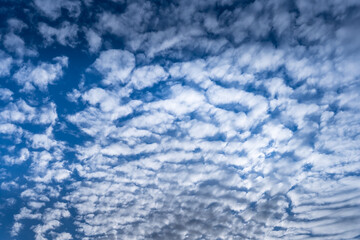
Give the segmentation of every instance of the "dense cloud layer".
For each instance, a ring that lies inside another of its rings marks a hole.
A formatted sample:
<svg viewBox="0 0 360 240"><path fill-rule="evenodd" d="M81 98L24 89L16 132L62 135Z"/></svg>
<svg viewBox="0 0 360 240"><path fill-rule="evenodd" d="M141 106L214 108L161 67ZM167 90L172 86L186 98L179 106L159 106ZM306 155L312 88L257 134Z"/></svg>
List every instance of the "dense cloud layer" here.
<svg viewBox="0 0 360 240"><path fill-rule="evenodd" d="M6 0L0 7L0 179L0 239L9 239L268 239L354 239L360 237L360 191L359 187L360 159L360 69L358 65L360 58L360 1L320 0L316 1L214 0L191 1L55 0L14 1Z"/></svg>

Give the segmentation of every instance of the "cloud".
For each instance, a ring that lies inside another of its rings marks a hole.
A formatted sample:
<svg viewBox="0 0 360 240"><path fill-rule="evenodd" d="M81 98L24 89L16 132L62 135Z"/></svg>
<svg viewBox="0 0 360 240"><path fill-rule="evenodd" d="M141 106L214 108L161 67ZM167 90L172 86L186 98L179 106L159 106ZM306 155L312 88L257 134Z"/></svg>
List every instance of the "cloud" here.
<svg viewBox="0 0 360 240"><path fill-rule="evenodd" d="M198 138L210 137L216 134L218 131L217 127L213 125L208 123L194 122L189 126L191 126L189 130L189 134L191 137Z"/></svg>
<svg viewBox="0 0 360 240"><path fill-rule="evenodd" d="M175 85L170 88L171 94L168 99L163 99L149 103L148 105L143 108L158 111L164 110L179 117L185 115L194 111L202 106L202 104L205 104L205 99L203 95L197 91L188 87L184 87L180 85Z"/></svg>
<svg viewBox="0 0 360 240"><path fill-rule="evenodd" d="M89 47L89 51L93 53L99 51L99 50L101 47L102 43L102 39L94 30L90 29L86 31L86 38L88 42Z"/></svg>
<svg viewBox="0 0 360 240"><path fill-rule="evenodd" d="M43 134L34 134L32 137L32 148L38 149L39 148L44 148L48 150L49 149L55 144L47 135Z"/></svg>
<svg viewBox="0 0 360 240"><path fill-rule="evenodd" d="M117 133L116 121L120 118L126 117L132 114L135 108L141 105L141 101L134 100L126 103L126 104L122 101L116 91L108 91L101 88L93 88L82 94L82 99L90 104L83 110L76 113L76 114L67 116L67 119L72 123L76 125L83 131L87 134L91 136L102 136L99 138L107 138L111 134L116 135Z"/></svg>
<svg viewBox="0 0 360 240"><path fill-rule="evenodd" d="M268 124L263 126L263 133L267 135L276 141L276 142L281 141L287 140L291 138L292 136L292 132L288 129L285 128L281 125Z"/></svg>
<svg viewBox="0 0 360 240"><path fill-rule="evenodd" d="M10 102L10 103L6 105L0 113L0 121L6 124L14 123L15 124L29 123L34 124L40 124L44 125L49 124L54 124L58 117L56 111L56 107L54 103L50 103L45 105L38 109L31 106L26 102L21 99L14 103Z"/></svg>
<svg viewBox="0 0 360 240"><path fill-rule="evenodd" d="M8 164L12 165L15 164L21 164L25 161L28 160L30 154L28 150L29 149L23 148L20 151L19 156L16 157L4 156L5 163Z"/></svg>
<svg viewBox="0 0 360 240"><path fill-rule="evenodd" d="M2 51L0 49L0 77L2 77L6 76L10 74L11 66L12 68L13 58L6 54Z"/></svg>
<svg viewBox="0 0 360 240"><path fill-rule="evenodd" d="M110 12L104 12L99 16L98 23L99 27L110 32L119 36L127 36L131 37L137 34L136 32L146 31L146 24L153 14L151 10L152 4L149 2L131 2L126 8L124 13L120 15L114 14Z"/></svg>
<svg viewBox="0 0 360 240"><path fill-rule="evenodd" d="M23 90L27 92L32 91L37 87L42 91L46 91L49 84L53 84L57 80L63 75L63 68L68 66L68 58L64 56L53 58L54 64L46 63L41 63L37 66L27 65L24 66L18 71L14 74L14 78L18 84L23 86Z"/></svg>
<svg viewBox="0 0 360 240"><path fill-rule="evenodd" d="M16 32L20 32L24 29L28 28L27 24L26 24L22 21L18 19L14 18L11 18L7 20L8 25L11 31Z"/></svg>
<svg viewBox="0 0 360 240"><path fill-rule="evenodd" d="M35 234L35 239L44 239L45 234L51 230L58 228L61 224L60 220L63 218L67 218L70 217L70 212L66 209L66 205L63 203L59 203L59 202L54 204L54 209L45 209L45 212L42 217L42 220L44 224L40 224L36 226L35 226L34 230ZM57 235L57 238L64 239L71 239L71 235L65 233Z"/></svg>
<svg viewBox="0 0 360 240"><path fill-rule="evenodd" d="M135 69L131 77L130 83L129 84L138 90L148 87L150 87L157 83L157 82L165 80L168 76L168 75L161 66L157 65L153 66L146 66L139 68Z"/></svg>
<svg viewBox="0 0 360 240"><path fill-rule="evenodd" d="M17 35L11 32L4 36L4 40L3 41L5 48L9 51L14 53L18 56L20 57L27 56L35 56L38 54L36 50L26 48L25 43L23 39Z"/></svg>
<svg viewBox="0 0 360 240"><path fill-rule="evenodd" d="M101 73L105 77L102 82L107 85L114 84L122 83L126 83L128 77L135 66L135 58L133 54L127 51L123 50L113 49L101 52L99 58L97 58L93 65L95 69Z"/></svg>
<svg viewBox="0 0 360 240"><path fill-rule="evenodd" d="M13 92L10 90L6 88L0 88L0 100L5 101L12 100L12 98Z"/></svg>
<svg viewBox="0 0 360 240"><path fill-rule="evenodd" d="M19 122L21 123L25 121L30 121L34 119L35 115L35 109L28 105L25 101L21 100L19 100L16 104L12 103L8 104L3 110L1 113L2 119L5 122Z"/></svg>
<svg viewBox="0 0 360 240"><path fill-rule="evenodd" d="M1 187L0 208L12 207L1 216L0 235L22 237L26 234L35 239L339 239L354 239L360 235L358 227L360 219L356 214L360 203L359 186L359 138L360 134L359 99L359 48L357 28L359 21L358 9L360 5L355 1L342 2L334 0L320 2L314 7L310 1L231 1L225 0L164 2L126 1L35 1L23 4L25 10L20 15L9 8L11 18L0 36L5 49L0 54L1 95L0 124L1 160L4 166L0 171ZM38 55L28 56L25 49L39 49ZM67 84L56 84L64 75L67 67ZM40 11L29 14L34 7ZM53 57L65 54L69 57Z"/></svg>
<svg viewBox="0 0 360 240"><path fill-rule="evenodd" d="M73 239L70 233L60 233L59 235L58 233L55 239L58 240L69 240Z"/></svg>
<svg viewBox="0 0 360 240"><path fill-rule="evenodd" d="M18 222L16 222L13 226L11 230L11 236L17 236L22 228L22 224Z"/></svg>
<svg viewBox="0 0 360 240"><path fill-rule="evenodd" d="M63 22L60 26L59 28L55 28L48 25L44 23L40 23L39 26L39 31L42 35L46 41L47 44L52 44L55 38L55 40L62 45L67 46L73 47L75 46L77 41L78 27L76 24L71 24L68 22Z"/></svg>
<svg viewBox="0 0 360 240"><path fill-rule="evenodd" d="M62 1L58 0L54 1L48 0L34 0L35 6L39 9L41 13L53 20L55 20L61 16L61 11L63 8L67 10L69 15L73 17L78 17L81 12L81 2L79 1L67 1L69 0Z"/></svg>

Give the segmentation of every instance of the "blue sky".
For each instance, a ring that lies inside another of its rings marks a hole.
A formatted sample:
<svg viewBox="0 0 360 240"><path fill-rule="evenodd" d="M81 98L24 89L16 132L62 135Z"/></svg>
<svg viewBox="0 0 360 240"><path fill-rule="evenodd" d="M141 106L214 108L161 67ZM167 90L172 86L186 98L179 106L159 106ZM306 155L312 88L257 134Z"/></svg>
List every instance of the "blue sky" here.
<svg viewBox="0 0 360 240"><path fill-rule="evenodd" d="M360 1L254 0L249 1L211 0L146 1L142 0L36 0L26 1L0 0L0 239L68 240L73 239L347 239L360 239L360 67Z"/></svg>

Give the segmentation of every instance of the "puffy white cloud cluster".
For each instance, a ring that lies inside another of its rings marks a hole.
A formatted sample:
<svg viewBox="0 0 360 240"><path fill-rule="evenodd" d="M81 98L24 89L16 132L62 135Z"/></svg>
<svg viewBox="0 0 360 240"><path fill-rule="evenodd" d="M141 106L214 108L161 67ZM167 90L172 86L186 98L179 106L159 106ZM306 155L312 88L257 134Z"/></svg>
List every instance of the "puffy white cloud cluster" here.
<svg viewBox="0 0 360 240"><path fill-rule="evenodd" d="M97 87L84 92L81 98L89 104L82 112L72 115L67 118L94 139L83 146L77 146L78 163L72 165L72 170L86 180L86 185L75 181L70 189L74 191L65 197L74 207L82 217L75 223L83 234L88 237L129 238L171 238L178 239L206 237L228 239L237 236L244 238L312 238L316 236L325 236L336 239L339 235L350 238L359 234L354 224L345 228L340 222L347 220L348 215L333 215L333 210L322 211L336 205L340 212L343 207L350 208L354 211L358 206L359 197L350 197L348 192L357 192L356 176L351 176L359 166L357 158L349 159L359 142L348 135L332 135L328 129L335 125L342 133L347 127L347 123L342 124L333 117L340 118L344 113L356 116L357 106L347 104L360 96L349 89L330 100L331 96L307 97L312 94L307 83L297 87L288 83L279 72L276 77L256 78L257 72L268 71L284 64L283 60L269 64L261 60L269 55L260 53L258 61L251 60L234 62L237 51L228 53L194 62L177 63L169 67L169 78L166 82L156 81L158 87L137 100L125 100L134 95L132 91L124 96L121 88L112 90ZM144 67L138 67L129 75L127 87L131 84L137 71L143 71ZM153 86L153 77L143 74L143 81L148 80L146 86ZM333 104L340 103L339 99L344 99L338 108L347 105L343 110L331 110ZM351 130L356 131L359 121L352 119ZM250 71L242 73L237 71L245 64ZM322 224L331 224L333 229L330 234ZM329 145L329 143L349 142L346 146ZM275 56L279 54L276 49L266 48ZM333 201L329 194L339 195ZM347 205L352 198L355 202L351 205ZM352 215L352 221L360 221ZM248 48L249 56L254 49ZM254 86L248 91L246 85ZM326 190L323 186L334 186ZM320 204L313 200L315 195Z"/></svg>
<svg viewBox="0 0 360 240"><path fill-rule="evenodd" d="M359 34L356 30L360 21L358 1L318 1L316 5L309 1L229 1L225 0L164 2L152 1L58 1L34 0L30 7L39 11L41 22L31 26L28 19L8 19L8 28L0 34L4 49L0 51L0 77L5 80L0 89L0 133L1 145L0 192L4 203L0 207L16 209L6 218L13 220L7 227L15 239L27 234L35 239L323 239L354 239L360 236L358 211L360 204L359 185L360 161L360 91L358 63L360 58ZM28 46L23 34L28 28L44 41L39 46L39 52L50 49L59 57L61 50L70 55L36 63L24 59L36 56L35 47ZM74 75L67 78L76 83L60 84L67 68ZM80 54L74 67L83 66L82 70L72 68L73 50Z"/></svg>

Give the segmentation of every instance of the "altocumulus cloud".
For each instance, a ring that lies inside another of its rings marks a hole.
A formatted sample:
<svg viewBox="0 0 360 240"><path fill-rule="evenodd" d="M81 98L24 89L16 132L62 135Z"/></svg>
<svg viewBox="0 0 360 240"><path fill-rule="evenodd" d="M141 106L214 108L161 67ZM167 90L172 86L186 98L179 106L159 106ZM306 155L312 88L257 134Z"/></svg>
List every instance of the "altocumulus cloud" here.
<svg viewBox="0 0 360 240"><path fill-rule="evenodd" d="M360 30L360 1L256 0L212 0L136 1L48 0L19 1L3 0L0 7L0 239L68 240L75 239L355 239L360 237L360 67Z"/></svg>

